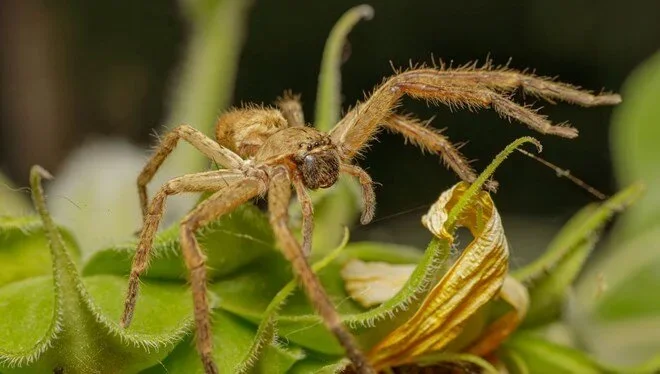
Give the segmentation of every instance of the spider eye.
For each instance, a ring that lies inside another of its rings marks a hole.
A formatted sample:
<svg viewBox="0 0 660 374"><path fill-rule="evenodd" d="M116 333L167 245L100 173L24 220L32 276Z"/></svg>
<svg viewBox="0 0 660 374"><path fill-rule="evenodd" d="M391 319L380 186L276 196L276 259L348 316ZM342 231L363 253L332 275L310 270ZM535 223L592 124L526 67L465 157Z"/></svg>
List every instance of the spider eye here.
<svg viewBox="0 0 660 374"><path fill-rule="evenodd" d="M307 144L307 148L306 146L307 151L311 151L313 147L312 144Z"/></svg>

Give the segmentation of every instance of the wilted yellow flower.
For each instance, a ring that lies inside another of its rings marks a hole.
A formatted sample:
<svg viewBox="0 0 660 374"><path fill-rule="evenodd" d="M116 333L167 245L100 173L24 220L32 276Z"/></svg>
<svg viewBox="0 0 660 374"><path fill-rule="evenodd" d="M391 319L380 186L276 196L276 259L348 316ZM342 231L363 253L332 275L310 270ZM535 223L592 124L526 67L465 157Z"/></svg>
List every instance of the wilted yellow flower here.
<svg viewBox="0 0 660 374"><path fill-rule="evenodd" d="M481 335L462 351L481 356L492 352L519 324L527 308L528 298L526 289L512 278L507 277L509 252L500 217L489 194L485 192L479 192L458 216L455 222L448 222L451 211L470 186L462 181L443 193L422 220L423 224L437 237L452 244L454 240L453 233L459 225L470 230L474 238L454 264L430 290L413 316L385 337L370 350L368 357L377 370L417 362L421 357L440 352L464 330L466 321L485 304L499 295L514 308L481 331ZM357 288L355 272L344 270L343 275L348 285L347 290L354 299L361 300L372 290L381 290L384 284L393 286L387 291L393 296L407 279L400 280L401 271L393 264L388 276L387 272L367 272ZM359 266L373 270L373 265L364 264ZM358 265L350 262L349 269Z"/></svg>

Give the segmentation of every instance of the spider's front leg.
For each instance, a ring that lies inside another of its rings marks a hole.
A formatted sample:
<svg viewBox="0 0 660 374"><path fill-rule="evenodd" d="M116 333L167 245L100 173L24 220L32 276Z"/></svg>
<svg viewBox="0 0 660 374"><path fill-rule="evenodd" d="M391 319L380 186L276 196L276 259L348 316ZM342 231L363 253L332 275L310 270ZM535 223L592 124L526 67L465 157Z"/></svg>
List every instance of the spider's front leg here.
<svg viewBox="0 0 660 374"><path fill-rule="evenodd" d="M270 215L270 221L276 237L285 257L291 262L294 272L300 280L307 295L316 310L322 318L326 326L336 337L339 342L345 349L348 357L352 362L357 372L361 374L375 374L375 372L365 357L359 349L353 337L342 323L340 317L316 275L312 271L302 250L288 226L288 208L291 196L291 182L285 169L278 167L271 172L268 200Z"/></svg>
<svg viewBox="0 0 660 374"><path fill-rule="evenodd" d="M227 169L240 169L244 162L241 157L228 149L223 147L200 131L188 125L181 125L168 132L162 139L155 152L144 167L138 178L138 190L143 217L147 215L147 205L148 201L146 187L168 155L171 153L180 139L185 140L205 155L205 156Z"/></svg>
<svg viewBox="0 0 660 374"><path fill-rule="evenodd" d="M345 160L351 159L375 134L379 127L384 126L393 131L400 133L422 148L442 153L444 161L464 180L471 183L474 179L474 173L462 156L442 135L423 126L419 121L390 113L404 94L409 96L447 105L453 108L491 108L506 118L512 118L539 132L570 138L577 136L577 130L565 124L554 125L544 116L526 106L517 104L510 99L511 93L518 88L533 95L545 98L549 101L561 100L585 106L614 105L621 101L620 96L615 94L602 94L596 95L569 85L507 69L492 69L488 67L481 69L467 67L453 70L423 68L410 70L391 77L375 90L373 94L363 103L358 105L345 116L331 131L332 142L337 144Z"/></svg>
<svg viewBox="0 0 660 374"><path fill-rule="evenodd" d="M216 191L231 187L245 178L242 171L220 170L186 175L168 181L154 197L144 217L144 222L133 261L129 278L128 287L122 315L120 325L125 328L129 326L132 320L138 294L140 277L147 267L153 242L164 212L166 197L186 192L195 192Z"/></svg>

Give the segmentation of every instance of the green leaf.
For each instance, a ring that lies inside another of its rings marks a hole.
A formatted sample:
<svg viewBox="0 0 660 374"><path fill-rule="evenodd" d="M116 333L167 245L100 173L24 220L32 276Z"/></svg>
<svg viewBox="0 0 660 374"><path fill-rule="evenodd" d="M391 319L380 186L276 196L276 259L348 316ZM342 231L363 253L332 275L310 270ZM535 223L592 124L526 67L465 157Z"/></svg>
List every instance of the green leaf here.
<svg viewBox="0 0 660 374"><path fill-rule="evenodd" d="M234 373L243 360L245 355L249 351L256 332L255 326L239 317L221 310L216 310L213 315L213 330L214 358L220 373ZM169 373L204 374L199 356L192 341L187 340L175 349L159 366L163 368ZM262 355L256 362L255 372L284 373L297 361L303 358L302 351L296 349L288 350L270 343Z"/></svg>
<svg viewBox="0 0 660 374"><path fill-rule="evenodd" d="M586 374L590 373L599 374L611 373L632 374L650 374L657 373L660 369L660 355L656 354L654 358L640 365L629 367L613 367L599 362L583 351L553 343L531 332L517 333L505 342L498 354L511 374L528 373L575 373Z"/></svg>
<svg viewBox="0 0 660 374"><path fill-rule="evenodd" d="M291 374L332 374L341 373L349 365L350 361L344 358L332 356L326 356L314 355L316 356L309 357L296 363L289 372Z"/></svg>
<svg viewBox="0 0 660 374"><path fill-rule="evenodd" d="M549 245L545 253L538 259L529 265L513 272L513 276L526 285L529 291L530 301L528 312L523 323L523 327L533 327L551 322L559 318L568 290L580 272L599 237L599 232L606 223L613 215L629 206L639 198L644 190L641 185L635 184L620 192L601 204L593 204L586 207L579 212L566 224Z"/></svg>
<svg viewBox="0 0 660 374"><path fill-rule="evenodd" d="M648 191L642 200L621 219L616 230L617 240L632 238L636 235L660 225L660 169L657 165L660 161L660 155L657 142L660 137L660 105L660 52L658 52L635 70L626 81L622 91L623 103L616 108L612 119L611 137L614 167L619 185L623 186L642 181L647 185Z"/></svg>
<svg viewBox="0 0 660 374"><path fill-rule="evenodd" d="M42 275L51 275L52 267L48 244L41 221L38 217L25 216L27 217L0 217L0 287L9 283ZM65 242L67 247L71 249L74 261L79 259L79 251L74 239L66 229L58 228L60 234Z"/></svg>
<svg viewBox="0 0 660 374"><path fill-rule="evenodd" d="M203 229L197 236L201 246L208 257L207 262L211 279L227 275L265 255L276 251L272 232L267 217L253 205L244 204L231 213L223 216ZM145 275L145 279L187 279L187 270L184 264L179 243L179 225L175 225L157 236L154 242L150 266ZM104 274L118 274L125 275L129 273L136 246L135 241L124 245L109 248L96 252L86 263L83 271L83 275Z"/></svg>
<svg viewBox="0 0 660 374"><path fill-rule="evenodd" d="M499 353L507 364L507 368L512 373L551 373L560 374L564 373L597 374L602 374L611 372L596 362L591 358L581 351L576 350L549 342L542 338L533 335L529 333L517 333L506 341Z"/></svg>
<svg viewBox="0 0 660 374"><path fill-rule="evenodd" d="M0 173L0 217L4 215L23 215L30 211L30 206L28 200L24 195L20 189L16 189L4 174Z"/></svg>
<svg viewBox="0 0 660 374"><path fill-rule="evenodd" d="M587 269L577 288L576 306L572 318L572 323L584 345L599 358L613 364L633 364L647 360L660 352L660 305L657 301L657 291L660 287L660 279L655 275L660 259L660 156L656 140L660 138L660 67L660 52L658 52L633 71L624 84L622 95L625 101L614 110L610 137L612 145L614 169L620 186L640 181L648 187L644 197L621 217L613 228L608 245Z"/></svg>
<svg viewBox="0 0 660 374"><path fill-rule="evenodd" d="M3 317L0 321L0 369L4 372L103 372L111 368L114 373L134 372L152 365L165 357L177 341L190 331L192 309L187 302L183 306L180 302L188 292L180 287L158 284L144 284L142 300L138 303L134 327L125 331L117 325L120 305L117 298L126 287L124 279L111 276L95 277L82 281L65 243L46 209L40 182L42 176L49 176L42 168L34 167L31 174L31 181L34 204L42 219L45 235L48 239L52 265L52 277L38 277L11 283L0 289L0 313ZM162 312L165 307L168 312L155 317L155 312Z"/></svg>
<svg viewBox="0 0 660 374"><path fill-rule="evenodd" d="M254 339L250 349L244 359L242 363L236 371L239 372L245 372L253 366L254 357L259 357L263 347L275 337L275 319L278 311L286 301L287 299L295 289L297 284L296 280L291 280L273 297L263 313ZM345 230L345 237L340 246L323 259L317 262L312 265L312 271L317 273L333 261L345 247L348 240L348 230Z"/></svg>
<svg viewBox="0 0 660 374"><path fill-rule="evenodd" d="M603 295L598 302L599 307L595 312L598 319L606 321L626 320L632 318L657 318L660 307L660 297L654 297L649 294L649 289L639 285L660 284L660 274L657 269L660 269L660 257L638 269L636 273L627 277L626 282L620 283ZM650 245L656 244L654 240ZM658 239L655 233L654 239Z"/></svg>
<svg viewBox="0 0 660 374"><path fill-rule="evenodd" d="M420 257L418 250L406 247L372 243L349 244L337 259L326 266L317 275L347 323L354 326L366 326L377 319L384 320L386 316L406 307L410 300L411 289L419 289L430 269L420 269L414 277L414 281L408 285L408 292L390 301L387 306L373 309L368 312L348 298L339 272L344 262L351 258L370 260L376 259L398 263L415 263ZM275 254L252 264L230 278L219 280L212 285L212 290L219 296L221 308L241 316L255 323L259 323L272 299L292 278L290 266L279 254ZM278 334L283 339L317 351L332 355L342 355L344 352L313 310L302 290L296 290L289 298L278 314L277 323ZM440 255L432 249L421 261L426 265L443 263L448 253L448 249ZM367 338L365 334L360 334L359 339ZM434 270L438 266L429 266Z"/></svg>

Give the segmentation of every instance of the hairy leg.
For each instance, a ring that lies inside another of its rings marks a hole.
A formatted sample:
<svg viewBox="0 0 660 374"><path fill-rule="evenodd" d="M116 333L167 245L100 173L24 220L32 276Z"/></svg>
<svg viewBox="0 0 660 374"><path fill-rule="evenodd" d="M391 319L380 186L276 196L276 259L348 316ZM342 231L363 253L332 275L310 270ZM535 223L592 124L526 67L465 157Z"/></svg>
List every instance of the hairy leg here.
<svg viewBox="0 0 660 374"><path fill-rule="evenodd" d="M620 96L615 94L604 94L594 95L590 92L569 84L558 82L550 78L542 77L508 68L493 68L488 62L484 67L478 68L474 63L455 69L419 69L430 72L431 78L437 77L450 84L463 85L467 83L486 87L506 92L511 92L520 87L526 93L554 102L554 100L563 101L587 107L601 105L613 105L621 102Z"/></svg>
<svg viewBox="0 0 660 374"><path fill-rule="evenodd" d="M363 204L363 211L360 220L362 224L368 224L373 218L375 214L375 206L376 202L375 195L373 188L373 181L367 172L358 166L349 164L341 164L340 171L353 176L357 178L362 188Z"/></svg>
<svg viewBox="0 0 660 374"><path fill-rule="evenodd" d="M240 169L244 162L237 154L222 146L201 132L188 125L181 125L166 134L162 139L155 152L143 169L139 176L137 181L141 207L144 216L147 212L147 205L148 201L147 197L146 186L151 180L168 155L172 152L179 140L182 139L188 142L217 164L229 169Z"/></svg>
<svg viewBox="0 0 660 374"><path fill-rule="evenodd" d="M167 196L187 192L219 191L234 185L245 177L242 172L225 170L186 175L168 181L154 197L144 218L144 222L133 261L129 278L128 289L124 305L124 310L120 322L121 327L128 327L132 319L139 289L139 279L141 275L147 268L152 244L163 214Z"/></svg>
<svg viewBox="0 0 660 374"><path fill-rule="evenodd" d="M288 226L288 208L291 195L290 181L284 168L277 168L272 172L268 198L269 202L270 220L276 237L285 257L291 262L294 272L299 278L308 297L328 328L337 338L340 343L345 349L349 358L353 363L357 372L361 374L370 374L375 372L359 349L353 337L343 325L338 314L320 282L311 269L299 245Z"/></svg>
<svg viewBox="0 0 660 374"><path fill-rule="evenodd" d="M300 95L294 94L290 91L285 91L282 97L278 97L276 104L282 114L287 121L290 126L305 126L304 118L304 114L300 100Z"/></svg>
<svg viewBox="0 0 660 374"><path fill-rule="evenodd" d="M311 199L301 179L295 179L293 183L298 200L301 206L302 216L302 251L306 258L308 258L312 249L312 239L314 227L313 204Z"/></svg>
<svg viewBox="0 0 660 374"><path fill-rule="evenodd" d="M391 131L403 135L406 140L417 146L423 151L427 151L440 155L445 165L452 169L463 181L471 183L476 179L477 175L472 167L459 150L460 146L455 146L438 130L415 118L406 115L392 114L383 121L382 126ZM497 182L489 181L486 186L488 190L495 191L497 188Z"/></svg>
<svg viewBox="0 0 660 374"><path fill-rule="evenodd" d="M194 316L196 328L196 345L201 357L205 372L209 374L219 373L213 359L213 344L210 321L210 309L207 297L207 282L205 262L206 258L202 252L195 236L196 231L213 220L233 210L250 199L264 191L266 186L260 179L247 178L231 186L223 191L219 191L201 203L185 217L181 224L180 236L181 246L187 268L189 269L194 307Z"/></svg>
<svg viewBox="0 0 660 374"><path fill-rule="evenodd" d="M334 143L339 145L346 159L352 158L371 137L397 104L401 97L405 95L447 105L453 108L492 108L505 118L513 118L544 134L551 134L571 138L577 136L577 130L566 125L555 125L534 110L511 101L510 93L520 86L527 92L552 100L562 100L586 106L599 105L612 105L620 102L620 96L613 94L595 95L568 85L510 70L468 69L448 70L421 68L403 72L388 79L363 103L355 108L332 129L331 134Z"/></svg>

